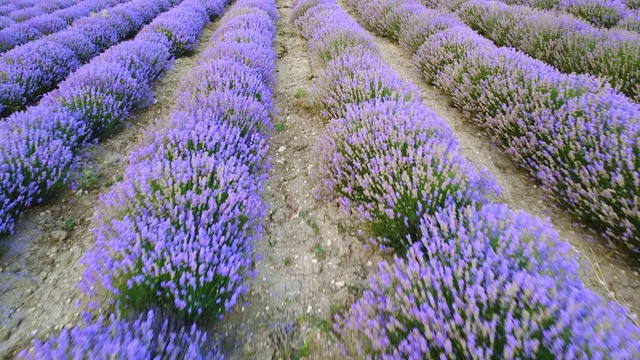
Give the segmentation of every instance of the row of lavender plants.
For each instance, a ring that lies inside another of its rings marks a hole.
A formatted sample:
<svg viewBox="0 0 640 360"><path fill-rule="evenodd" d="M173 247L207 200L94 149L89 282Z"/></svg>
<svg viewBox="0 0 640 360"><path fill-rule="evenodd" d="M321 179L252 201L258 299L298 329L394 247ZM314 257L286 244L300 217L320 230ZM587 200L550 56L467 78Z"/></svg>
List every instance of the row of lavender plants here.
<svg viewBox="0 0 640 360"><path fill-rule="evenodd" d="M414 60L426 79L442 89L451 96L454 105L487 130L507 151L515 160L524 166L563 207L576 214L604 235L608 240L628 246L634 258L640 244L640 144L640 107L615 91L605 82L592 76L564 74L542 62L509 48L500 48L472 31L451 14L424 8L421 4L381 0L372 2L368 8L357 2L363 18L372 29L397 40L415 55Z"/></svg>
<svg viewBox="0 0 640 360"><path fill-rule="evenodd" d="M85 290L96 289L114 300L118 309L124 312L152 306L159 306L191 321L215 319L234 307L238 298L247 290L246 283L252 272L254 242L260 237L266 205L260 197L266 173L267 137L271 129L270 114L273 108L272 90L275 62L273 47L275 32L274 19L261 9L247 9L239 4L220 21L220 26L210 40L211 47L202 55L202 61L191 74L182 81L178 91L177 107L169 120L168 130L151 134L153 141L133 154L123 180L101 199L95 248L85 256L87 268L83 283ZM267 10L272 4L265 3Z"/></svg>
<svg viewBox="0 0 640 360"><path fill-rule="evenodd" d="M626 318L626 310L614 303L606 303L583 285L577 275L579 265L570 246L559 239L549 222L491 202L499 190L490 175L464 160L458 151L458 144L447 124L422 104L418 90L381 61L369 36L332 0L300 0L292 9L292 18L308 42L314 64L319 70L313 89L313 101L321 107L329 124L321 142L322 172L328 190L337 196L339 204L353 215L375 243L396 250L393 262L382 261L361 298L336 317L335 329L342 342L345 355L350 358L418 359L425 358L477 359L548 358L633 358L640 355L640 330ZM397 5L410 17L417 9L394 1L386 12L367 11L367 15L379 19L392 19ZM362 9L379 5L384 1L354 1ZM415 36L429 36L416 30Z"/></svg>
<svg viewBox="0 0 640 360"><path fill-rule="evenodd" d="M626 18L630 11L623 1L615 0L506 0L502 2L512 5L523 5L538 9L547 10L564 11L600 27L610 28L618 25Z"/></svg>
<svg viewBox="0 0 640 360"><path fill-rule="evenodd" d="M68 8L57 11L51 14L47 14L35 17L27 21L8 25L0 31L0 53L5 52L15 47L43 37L63 30L73 23L77 19L99 12L106 8L125 2L125 0L87 0ZM0 20L0 22L7 23L5 21Z"/></svg>
<svg viewBox="0 0 640 360"><path fill-rule="evenodd" d="M70 74L99 53L136 33L159 14L180 3L182 0L133 0L109 9L104 15L80 19L68 29L16 48L0 56L0 114L6 116L22 108L56 86Z"/></svg>
<svg viewBox="0 0 640 360"><path fill-rule="evenodd" d="M524 6L514 6L495 1L473 0L469 1L447 0L422 0L423 4L430 8L446 8L454 12L470 27L500 46L508 46L513 47L547 63L566 73L591 74L608 80L615 89L640 102L640 34L620 29L599 29L586 22L567 14L534 9Z"/></svg>
<svg viewBox="0 0 640 360"><path fill-rule="evenodd" d="M35 17L46 15L55 11L71 7L77 4L81 0L55 0L35 1L25 2L22 4L33 4L30 6L24 7L19 9L14 5L11 11L12 6L6 7L7 4L0 5L0 30L10 25L26 21Z"/></svg>
<svg viewBox="0 0 640 360"><path fill-rule="evenodd" d="M16 10L19 10L35 6L38 2L38 0L4 0L0 2L0 16L5 16Z"/></svg>
<svg viewBox="0 0 640 360"><path fill-rule="evenodd" d="M120 125L131 112L149 104L152 96L150 86L171 64L172 58L194 50L209 14L219 10L213 0L211 6L188 0L157 18L143 29L134 40L122 43L110 49L76 71L54 91L47 94L38 105L13 115L0 124L0 234L12 231L15 219L27 208L42 201L67 183L70 171L79 164L80 151L103 133Z"/></svg>
<svg viewBox="0 0 640 360"><path fill-rule="evenodd" d="M216 319L232 309L241 294L246 291L246 280L251 276L254 259L253 244L260 236L266 207L260 196L267 169L266 154L271 127L270 114L273 110L272 89L274 83L276 57L273 47L277 17L275 1L241 0L223 18L198 66L179 86L177 106L165 129L152 131L148 137L151 141L133 154L125 178L100 200L104 206L98 218L96 246L84 257L88 267L83 282L86 291L97 296L105 291L116 304L118 315L69 330L46 342L36 342L32 350L21 354L27 359L71 358L76 354L91 354L98 358L124 357L129 358L194 359L223 357L214 344L195 324L210 319ZM131 325L129 318L141 311L143 315Z"/></svg>

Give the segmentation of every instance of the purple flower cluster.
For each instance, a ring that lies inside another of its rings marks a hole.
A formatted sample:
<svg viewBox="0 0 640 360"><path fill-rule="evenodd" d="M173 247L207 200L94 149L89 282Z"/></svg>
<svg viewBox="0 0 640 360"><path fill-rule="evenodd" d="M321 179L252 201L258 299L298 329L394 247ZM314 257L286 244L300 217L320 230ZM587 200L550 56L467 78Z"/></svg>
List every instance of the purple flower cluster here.
<svg viewBox="0 0 640 360"><path fill-rule="evenodd" d="M180 9L160 15L141 31L138 37L149 41L161 43L177 56L185 54L194 50L200 35L200 31L194 31L194 29L201 29L208 22L209 18L204 0L199 8L191 7L187 9ZM222 11L224 2L217 1L218 7L210 7L211 14L219 15Z"/></svg>
<svg viewBox="0 0 640 360"><path fill-rule="evenodd" d="M591 74L606 79L618 90L630 97L640 100L640 93L636 93L640 77L640 34L618 29L600 29L572 16L550 11L532 9L525 6L512 6L499 2L479 0L472 0L464 4L456 12L465 23L500 46L514 47L567 73Z"/></svg>
<svg viewBox="0 0 640 360"><path fill-rule="evenodd" d="M375 2L367 3L352 1L364 16L379 9L397 14L384 18L393 20L394 28L400 30L383 33L396 39L416 53L415 60L425 77L450 95L455 106L460 108L498 140L514 158L525 166L559 202L597 228L612 240L628 245L634 252L640 244L640 165L638 158L640 151L640 107L615 91L603 81L590 76L565 74L514 49L496 47L492 42L475 33L449 14L423 8L417 11L415 4L402 5L390 0L391 6L373 8ZM416 36L418 32L408 26L420 22L421 33L431 34L428 38ZM425 41L420 47L415 39Z"/></svg>
<svg viewBox="0 0 640 360"><path fill-rule="evenodd" d="M636 10L632 10L628 12L626 17L620 22L619 27L626 30L635 32L640 33L640 9ZM640 88L636 93L640 93Z"/></svg>
<svg viewBox="0 0 640 360"><path fill-rule="evenodd" d="M320 73L329 68L342 68L343 78L336 77L330 85L363 89L360 93L366 101L351 101L338 116L331 117L320 147L324 162L322 173L328 186L338 197L339 203L354 213L372 233L407 257L395 257L393 263L382 262L362 297L336 318L335 330L341 335L345 356L352 358L416 359L427 358L506 358L634 358L640 355L640 330L626 318L625 308L605 302L583 286L577 275L578 264L570 245L560 240L548 221L510 210L506 206L490 204L490 196L498 191L491 177L463 160L457 151L457 144L448 126L413 97L409 100L387 97L376 89L394 86L393 70L381 63L371 46L346 47L342 55L338 47ZM302 0L293 9L295 20L314 53L324 51L320 44L334 45L322 39L326 29L342 26L362 40L347 43L363 43L366 36L340 7L328 1ZM386 5L381 1L354 1L355 7L386 23L374 26L398 35L402 31L403 15L415 22L426 9L392 0ZM363 86L356 80L358 71L375 73L379 66L390 76L375 83L377 87ZM443 46L451 45L450 59L465 55L466 50L443 39ZM422 35L415 30L402 38L408 43L415 43ZM445 17L433 23L440 30L451 18ZM452 37L464 27L451 28ZM320 83L330 78L317 77ZM433 65L443 71L448 67ZM397 10L402 17L390 14ZM477 91L468 96L481 96Z"/></svg>
<svg viewBox="0 0 640 360"><path fill-rule="evenodd" d="M630 359L640 357L640 331L626 316L626 310L614 303L605 303L595 294L580 284L575 273L578 266L565 243L558 241L557 234L547 222L523 213L514 213L504 206L490 205L478 210L468 208L461 211L446 209L434 216L424 217L421 222L422 241L415 245L405 259L395 258L393 263L380 262L378 273L371 277L368 290L343 314L336 315L335 330L342 335L344 355L389 359L425 358L456 359L549 359L553 358L572 359Z"/></svg>
<svg viewBox="0 0 640 360"><path fill-rule="evenodd" d="M176 325L176 321L150 310L134 320L117 319L113 314L107 319L101 318L82 327L78 326L68 329L64 329L61 334L46 341L35 341L32 347L24 350L17 356L22 359L31 360L92 359L115 359L144 360L183 359L204 360L223 359L224 357L216 346L210 347L211 341L207 333L197 329L195 325L188 327Z"/></svg>
<svg viewBox="0 0 640 360"><path fill-rule="evenodd" d="M104 9L128 1L126 0L85 0L48 14L45 10L37 6L20 10L22 20L9 17L14 23L4 27L0 31L0 52L5 52L15 47L50 34L64 29L76 19L82 17L87 16L96 11L100 11Z"/></svg>
<svg viewBox="0 0 640 360"><path fill-rule="evenodd" d="M98 53L134 34L147 22L151 21L160 13L170 8L172 4L165 0L150 1L144 0L135 0L116 6L99 16L80 19L70 28L39 40L31 42L0 55L0 112L5 116L21 108L54 87L71 73ZM53 20L49 25L56 26Z"/></svg>
<svg viewBox="0 0 640 360"><path fill-rule="evenodd" d="M181 82L176 109L166 129L150 133L151 143L134 152L123 180L101 199L96 245L84 258L87 268L83 281L84 290L92 294L104 291L123 312L134 311L151 307L160 307L192 322L220 317L233 309L239 297L247 291L246 281L254 275L254 244L261 236L266 207L261 195L267 169L266 156L271 125L270 114L273 110L272 87L275 71L275 2L260 2L239 0L220 22L220 26L210 39L211 45L194 71Z"/></svg>
<svg viewBox="0 0 640 360"><path fill-rule="evenodd" d="M203 2L199 0L187 0L167 13L181 14L192 27L186 32L184 24L175 24L177 30L169 26L163 31L158 30L156 43L150 36L153 32L146 33L110 49L68 77L56 90L45 95L39 105L13 115L0 124L0 233L12 231L15 218L31 205L41 201L56 190L59 185L66 183L69 170L78 163L78 151L93 139L99 137L102 132L123 122L132 111L149 104L152 96L150 86L171 64L171 60L176 54L164 46L169 33L175 34L174 41L195 45L208 17L216 14L203 13ZM78 50L83 48L82 42L78 42ZM51 53L58 51L53 46ZM190 12L192 16L185 16Z"/></svg>
<svg viewBox="0 0 640 360"><path fill-rule="evenodd" d="M449 204L458 207L483 205L499 192L494 180L485 170L481 170L469 163L458 153L457 144L448 126L432 112L420 103L420 92L415 86L403 80L389 67L382 63L369 36L344 12L334 3L326 2L301 12L295 21L309 42L309 46L321 69L314 85L313 98L330 122L321 144L323 160L322 171L327 189L338 196L338 201L345 210L352 212L367 229L373 240L383 246L401 252L418 239L417 228L421 217Z"/></svg>

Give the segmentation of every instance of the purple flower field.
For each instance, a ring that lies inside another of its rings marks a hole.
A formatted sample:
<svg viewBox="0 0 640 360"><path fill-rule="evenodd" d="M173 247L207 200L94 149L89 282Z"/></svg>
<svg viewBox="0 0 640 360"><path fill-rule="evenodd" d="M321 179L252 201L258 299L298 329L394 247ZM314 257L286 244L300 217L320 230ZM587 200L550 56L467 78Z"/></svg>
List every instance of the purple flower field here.
<svg viewBox="0 0 640 360"><path fill-rule="evenodd" d="M640 279L640 53L639 10L632 0L345 0L0 0L0 351L0 359L640 359L639 297Z"/></svg>

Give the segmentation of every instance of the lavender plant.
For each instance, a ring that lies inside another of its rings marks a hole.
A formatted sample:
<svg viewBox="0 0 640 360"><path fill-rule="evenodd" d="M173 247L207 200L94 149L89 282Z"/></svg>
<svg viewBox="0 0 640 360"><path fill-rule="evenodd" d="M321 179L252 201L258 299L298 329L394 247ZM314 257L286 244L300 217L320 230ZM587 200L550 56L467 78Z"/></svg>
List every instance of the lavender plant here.
<svg viewBox="0 0 640 360"><path fill-rule="evenodd" d="M22 359L54 360L85 358L96 359L119 358L136 359L186 359L203 360L224 359L217 346L211 346L207 333L198 329L195 325L190 327L180 326L157 311L148 311L134 320L118 319L113 315L87 324L83 327L77 326L70 329L64 329L60 335L44 341L36 340L31 348L24 350L17 356Z"/></svg>
<svg viewBox="0 0 640 360"><path fill-rule="evenodd" d="M420 92L414 85L403 80L388 67L383 65L377 57L367 56L368 47L364 54L358 54L353 56L348 53L344 54L329 62L325 68L318 74L318 79L312 88L311 95L312 101L323 108L322 113L327 119L342 117L346 114L347 106L360 104L374 100L390 100L401 102L420 101Z"/></svg>
<svg viewBox="0 0 640 360"><path fill-rule="evenodd" d="M461 212L447 210L422 220L422 243L415 246L405 259L395 258L393 263L380 262L378 272L371 277L369 290L344 313L336 316L336 329L342 336L345 355L389 359L416 358L539 358L635 358L640 352L640 334L636 326L626 318L625 310L616 304L603 302L598 296L575 281L576 260L569 253L567 244L559 242L549 223L522 213L513 213L503 206L487 206L480 210L469 208Z"/></svg>
<svg viewBox="0 0 640 360"><path fill-rule="evenodd" d="M479 207L489 202L489 197L500 192L494 180L486 171L479 170L467 163L457 151L457 143L453 138L452 132L444 122L418 103L400 104L393 101L360 104L349 108L344 117L332 120L329 124L321 146L325 167L323 171L326 186L336 194L341 205L357 215L358 219L366 226L370 234L386 247L401 253L419 238L418 224L423 214L432 214L441 208L451 204L457 208L472 205Z"/></svg>

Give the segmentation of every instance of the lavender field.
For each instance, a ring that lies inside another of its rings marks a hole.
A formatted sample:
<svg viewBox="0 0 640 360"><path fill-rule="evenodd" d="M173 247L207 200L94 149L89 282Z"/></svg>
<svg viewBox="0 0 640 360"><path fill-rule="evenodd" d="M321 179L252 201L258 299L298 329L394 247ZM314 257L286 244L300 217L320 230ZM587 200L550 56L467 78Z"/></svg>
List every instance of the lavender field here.
<svg viewBox="0 0 640 360"><path fill-rule="evenodd" d="M623 0L0 0L0 359L640 359L640 130L640 2Z"/></svg>

